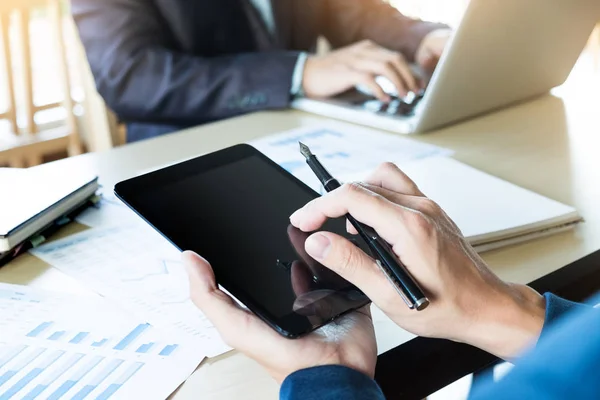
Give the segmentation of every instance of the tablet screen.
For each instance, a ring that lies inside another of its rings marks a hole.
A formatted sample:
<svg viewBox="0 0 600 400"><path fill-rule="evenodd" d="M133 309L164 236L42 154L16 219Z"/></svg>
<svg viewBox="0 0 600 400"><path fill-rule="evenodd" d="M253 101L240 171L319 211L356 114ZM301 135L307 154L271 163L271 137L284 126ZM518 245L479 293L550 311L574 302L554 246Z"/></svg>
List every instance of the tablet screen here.
<svg viewBox="0 0 600 400"><path fill-rule="evenodd" d="M160 180L158 184L145 185L145 189L137 194L134 208L153 225L181 249L195 251L211 263L219 283L245 303L249 302L276 319L284 319L292 314L311 317L311 325L320 324L346 310L348 304L339 297L365 303L367 299L346 281L309 257L304 250L304 242L308 235L290 226L289 216L317 195L258 153L225 164L212 166L194 173L184 173ZM322 229L346 235L344 219L329 221Z"/></svg>

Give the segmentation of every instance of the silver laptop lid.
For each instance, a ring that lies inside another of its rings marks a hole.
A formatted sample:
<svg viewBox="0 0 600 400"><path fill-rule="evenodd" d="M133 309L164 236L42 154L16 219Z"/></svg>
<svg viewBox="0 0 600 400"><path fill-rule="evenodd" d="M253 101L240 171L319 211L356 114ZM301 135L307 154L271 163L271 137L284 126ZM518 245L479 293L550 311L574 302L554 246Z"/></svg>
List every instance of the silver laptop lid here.
<svg viewBox="0 0 600 400"><path fill-rule="evenodd" d="M421 132L435 128L543 94L565 81L584 47L595 25L600 19L600 0L472 0L450 45L440 61L424 98L419 106L415 130Z"/></svg>

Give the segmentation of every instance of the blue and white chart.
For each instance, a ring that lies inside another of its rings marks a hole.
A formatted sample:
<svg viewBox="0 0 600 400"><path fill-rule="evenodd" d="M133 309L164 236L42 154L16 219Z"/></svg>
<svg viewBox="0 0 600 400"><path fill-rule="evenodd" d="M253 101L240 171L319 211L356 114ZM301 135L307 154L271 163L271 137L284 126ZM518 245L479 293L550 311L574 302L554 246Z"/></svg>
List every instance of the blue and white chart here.
<svg viewBox="0 0 600 400"><path fill-rule="evenodd" d="M95 399L104 400L141 398L146 399L163 399L169 396L195 369L203 357L192 348L169 338L146 322L140 321L100 298L67 296L16 285L0 284L0 400L19 399L31 400L36 399Z"/></svg>
<svg viewBox="0 0 600 400"><path fill-rule="evenodd" d="M117 304L125 310L189 344L206 356L213 357L229 350L213 326L190 300L188 276L180 260L181 256L179 251L158 233L145 224L125 224L121 226L101 227L88 230L41 246L32 250L31 253L76 279L89 288Z"/></svg>
<svg viewBox="0 0 600 400"><path fill-rule="evenodd" d="M331 122L323 125L297 129L256 140L249 143L316 191L321 193L321 186L317 179L307 165L305 160L299 152L299 141L309 146L313 152L333 175L337 177L352 175L372 171L380 164L388 161L401 165L414 161L432 157L448 156L452 154L450 150L390 134L384 134L375 130L339 122Z"/></svg>

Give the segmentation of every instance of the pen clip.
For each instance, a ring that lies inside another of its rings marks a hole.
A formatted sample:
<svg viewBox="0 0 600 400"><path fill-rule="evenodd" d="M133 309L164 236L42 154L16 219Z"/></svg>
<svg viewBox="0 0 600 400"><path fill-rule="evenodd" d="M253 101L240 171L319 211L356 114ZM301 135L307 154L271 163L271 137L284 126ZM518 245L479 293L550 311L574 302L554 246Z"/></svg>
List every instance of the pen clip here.
<svg viewBox="0 0 600 400"><path fill-rule="evenodd" d="M410 301L398 286L398 285L387 270L387 268L382 264L380 260L376 260L376 263L387 279L406 304L410 309L414 309L415 305Z"/></svg>

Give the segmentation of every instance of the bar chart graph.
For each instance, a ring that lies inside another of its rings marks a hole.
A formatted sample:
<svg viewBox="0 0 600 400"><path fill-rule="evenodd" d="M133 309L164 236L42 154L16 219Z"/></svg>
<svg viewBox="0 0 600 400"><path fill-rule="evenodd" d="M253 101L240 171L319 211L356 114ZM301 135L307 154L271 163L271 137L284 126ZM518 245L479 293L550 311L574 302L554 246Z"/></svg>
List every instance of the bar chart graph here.
<svg viewBox="0 0 600 400"><path fill-rule="evenodd" d="M135 351L138 353L140 353L144 354L151 350L155 343L151 342L151 343L144 344L138 347L139 348Z"/></svg>
<svg viewBox="0 0 600 400"><path fill-rule="evenodd" d="M67 380L62 383L48 398L50 400L57 400L61 398L65 395L83 378L93 369L99 364L103 361L104 357L100 356L93 356L85 362L69 376Z"/></svg>
<svg viewBox="0 0 600 400"><path fill-rule="evenodd" d="M112 349L122 351L131 349L136 342L140 339L145 332L153 329L151 325L147 323L143 323L136 326L122 338L118 340ZM91 336L90 332L77 332L70 340L66 331L60 330L51 333L46 340L54 341L58 341L62 339L67 338L69 344L82 344L84 340ZM43 333L49 328L54 325L54 321L42 322L29 332L26 336L30 338L36 338L43 337ZM170 356L177 348L179 344L166 344L157 354L161 356ZM156 346L156 342L142 343L134 352L146 354ZM102 338L89 344L92 347L103 347L109 342L109 338ZM4 358L0 358L0 368L6 362L10 361L8 354L5 362ZM24 349L17 347L14 354L10 356L15 356Z"/></svg>
<svg viewBox="0 0 600 400"><path fill-rule="evenodd" d="M193 352L178 351L184 344L168 341L165 336L148 323L139 321L127 314L121 314L103 302L93 301L87 305L83 302L63 302L50 298L44 301L43 297L37 297L35 303L29 301L25 292L17 296L4 288L12 285L0 284L0 378L0 400L34 400L38 399L59 400L66 399L81 400L96 399L115 400L132 398L128 394L135 393L135 398L154 398L159 392L164 399L192 372L199 362L198 358L187 356Z"/></svg>
<svg viewBox="0 0 600 400"><path fill-rule="evenodd" d="M107 400L120 388L139 370L145 365L140 362L134 364L129 368L117 379L115 383L113 383L106 388L97 398L97 400Z"/></svg>
<svg viewBox="0 0 600 400"><path fill-rule="evenodd" d="M5 392L0 396L0 399L11 399L20 392L25 387L44 372L48 368L58 360L65 352L63 351L55 351L47 357L16 382ZM19 371L15 369L15 370L8 371L13 374L16 375ZM4 386L0 384L0 387Z"/></svg>
<svg viewBox="0 0 600 400"><path fill-rule="evenodd" d="M144 367L144 361L129 362L124 358L73 352L26 345L18 345L5 347L0 356L0 379L0 400L6 400L20 398L31 400L39 398L46 398L50 400L58 400L67 397L74 400L87 399L94 392L95 398L110 399L124 384ZM120 351L133 350L134 344L151 326L147 324L139 324L128 333L113 346L112 350ZM148 354L156 348L155 353L160 357L169 357L179 345L165 345L159 348L156 342L148 342L135 347L135 353ZM50 321L42 323L32 331L36 335L27 337L43 337L41 327L51 327L54 323ZM88 332L77 333L68 343L80 345L82 338L89 336ZM47 341L55 341L55 337L64 336L64 331L58 331L49 335ZM108 343L108 338L100 341L91 343L88 348L93 349L98 343ZM101 393L96 392L104 382L111 382L104 387Z"/></svg>
<svg viewBox="0 0 600 400"><path fill-rule="evenodd" d="M193 342L197 352L213 357L230 349L223 343L215 328L190 300L188 276L180 260L180 252L153 230L142 229L138 226L127 226L123 225L94 228L36 248L31 253L65 273L73 277L99 294L121 306L124 310L148 322L158 329L169 331L181 341ZM143 348L139 351L151 351L163 349L158 345L154 345L151 350ZM102 345L109 347L115 345L114 340ZM100 340L93 336L95 343Z"/></svg>
<svg viewBox="0 0 600 400"><path fill-rule="evenodd" d="M49 339L47 340L58 340L62 338L66 333L66 331L58 331L56 332L55 332L47 338Z"/></svg>
<svg viewBox="0 0 600 400"><path fill-rule="evenodd" d="M179 345L167 345L159 354L159 355L164 356L170 356L175 350L178 346Z"/></svg>
<svg viewBox="0 0 600 400"><path fill-rule="evenodd" d="M30 332L26 335L29 337L36 337L42 333L47 329L52 326L52 322L43 322Z"/></svg>
<svg viewBox="0 0 600 400"><path fill-rule="evenodd" d="M80 343L89 336L89 332L81 332L79 333L68 342L74 344L78 344Z"/></svg>
<svg viewBox="0 0 600 400"><path fill-rule="evenodd" d="M80 353L76 353L67 358L67 359L37 384L28 392L25 395L24 399L28 399L30 400L35 399L48 389L49 386L54 382L55 382L64 374L83 358L85 355Z"/></svg>
<svg viewBox="0 0 600 400"><path fill-rule="evenodd" d="M124 350L136 339L146 330L151 328L151 325L146 323L139 325L117 344L114 348L116 350Z"/></svg>
<svg viewBox="0 0 600 400"><path fill-rule="evenodd" d="M107 343L108 339L105 338L97 342L92 343L92 347L101 347L105 344Z"/></svg>

